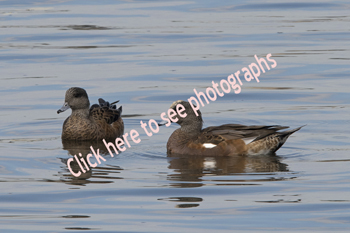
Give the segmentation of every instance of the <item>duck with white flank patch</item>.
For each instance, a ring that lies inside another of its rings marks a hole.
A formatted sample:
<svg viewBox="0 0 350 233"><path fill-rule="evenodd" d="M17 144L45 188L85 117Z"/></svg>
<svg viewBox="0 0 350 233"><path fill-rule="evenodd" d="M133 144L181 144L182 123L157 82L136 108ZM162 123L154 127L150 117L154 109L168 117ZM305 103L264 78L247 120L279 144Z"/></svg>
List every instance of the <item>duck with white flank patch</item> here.
<svg viewBox="0 0 350 233"><path fill-rule="evenodd" d="M170 108L176 111L176 105L181 104L186 110L180 115L187 117L182 117L178 115L173 116L173 118L179 118L177 122L181 127L173 132L167 143L167 149L168 155L182 155L186 154L191 155L214 156L254 155L263 154L271 154L277 151L286 141L291 134L299 130L302 126L295 129L279 132L279 130L288 128L290 127L277 125L267 126L258 125L248 126L237 124L227 124L219 126L213 126L202 129L203 123L202 117L200 111L197 117L196 115L188 102L179 100L173 103Z"/></svg>

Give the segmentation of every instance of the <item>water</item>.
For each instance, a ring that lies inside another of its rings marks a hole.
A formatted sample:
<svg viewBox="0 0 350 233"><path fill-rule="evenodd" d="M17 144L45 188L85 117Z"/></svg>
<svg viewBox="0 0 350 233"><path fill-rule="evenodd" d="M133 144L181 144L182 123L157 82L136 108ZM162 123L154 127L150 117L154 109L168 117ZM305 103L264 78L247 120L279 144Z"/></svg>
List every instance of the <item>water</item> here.
<svg viewBox="0 0 350 233"><path fill-rule="evenodd" d="M0 232L75 232L79 230L91 232L228 232L234 231L255 232L346 232L350 231L349 138L349 72L350 28L348 12L350 8L348 1L296 2L271 1L265 4L258 1L98 1L0 1L0 66L1 70L0 173ZM308 125L293 135L275 156L256 156L241 158L167 158L165 147L168 137L179 126L162 127L158 133L150 137L141 132L140 121L160 120L160 115L177 99L187 99L194 94L193 89L200 91L255 61L254 56L265 57L269 52L277 62L277 67L259 76L260 82L244 82L241 93L230 93L201 108L206 126L228 123L299 126ZM65 92L72 85L87 89L91 104L101 97L110 101L120 100L127 132L134 129L141 133L141 141L114 157L104 154L105 162L78 178L72 177L65 162L76 153L88 154L87 145L63 146L60 137L62 124L69 112L57 115L56 111L62 106Z"/></svg>

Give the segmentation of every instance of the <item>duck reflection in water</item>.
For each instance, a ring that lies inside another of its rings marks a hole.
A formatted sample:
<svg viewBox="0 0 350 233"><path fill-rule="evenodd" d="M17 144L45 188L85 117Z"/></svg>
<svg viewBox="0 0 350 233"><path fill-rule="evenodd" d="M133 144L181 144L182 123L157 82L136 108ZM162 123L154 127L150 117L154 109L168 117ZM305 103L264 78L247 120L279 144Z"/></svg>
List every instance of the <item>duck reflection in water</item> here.
<svg viewBox="0 0 350 233"><path fill-rule="evenodd" d="M100 165L96 167L92 167L87 163L84 165L81 161L79 166L78 162L75 159L69 163L71 170L76 174L81 174L77 177L73 176L69 170L67 166L68 158L61 158L62 163L64 163L64 171L65 171L63 175L66 179L65 180L66 183L77 185L82 185L90 183L113 183L112 179L124 179L119 176L113 176L120 173L123 169L118 166L110 166L106 167ZM79 160L82 159L87 162L87 155L92 153L91 146L94 148L99 148L99 153L101 157L105 157L106 160L110 158L110 153L106 150L103 142L76 141L62 140L63 149L68 151L68 154L72 156L76 156ZM103 181L93 181L88 179L93 178L103 179ZM95 157L90 160L94 163L96 163ZM82 171L82 167L83 168L85 172ZM80 153L83 156L79 156ZM86 165L88 168L87 170ZM65 173L68 172L68 174ZM108 181L105 180L108 179Z"/></svg>
<svg viewBox="0 0 350 233"><path fill-rule="evenodd" d="M239 175L245 173L248 175L252 175L252 173L271 174L278 172L289 172L287 164L280 162L281 158L276 155L243 156L236 156L224 157L220 156L212 157L195 156L187 155L178 155L169 157L169 169L173 169L175 173L168 175L168 180L201 182L203 177L207 175L217 176L226 175L232 175L234 179L234 175ZM182 187L189 186L194 187L204 185L201 183L181 183L174 186L180 185ZM252 181L251 179L245 180L240 179L234 180L222 180L223 181L246 182ZM276 180L273 177L272 180Z"/></svg>

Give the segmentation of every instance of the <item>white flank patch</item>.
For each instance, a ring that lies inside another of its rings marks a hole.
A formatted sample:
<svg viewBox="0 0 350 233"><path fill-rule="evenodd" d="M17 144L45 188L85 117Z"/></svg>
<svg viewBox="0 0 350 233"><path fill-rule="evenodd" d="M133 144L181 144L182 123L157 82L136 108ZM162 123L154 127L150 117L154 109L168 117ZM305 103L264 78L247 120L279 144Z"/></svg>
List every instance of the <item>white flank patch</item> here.
<svg viewBox="0 0 350 233"><path fill-rule="evenodd" d="M255 138L256 137L252 138L248 138L242 139L245 143L246 145L252 142Z"/></svg>
<svg viewBox="0 0 350 233"><path fill-rule="evenodd" d="M213 148L217 146L217 145L210 143L205 143L202 145L206 148Z"/></svg>

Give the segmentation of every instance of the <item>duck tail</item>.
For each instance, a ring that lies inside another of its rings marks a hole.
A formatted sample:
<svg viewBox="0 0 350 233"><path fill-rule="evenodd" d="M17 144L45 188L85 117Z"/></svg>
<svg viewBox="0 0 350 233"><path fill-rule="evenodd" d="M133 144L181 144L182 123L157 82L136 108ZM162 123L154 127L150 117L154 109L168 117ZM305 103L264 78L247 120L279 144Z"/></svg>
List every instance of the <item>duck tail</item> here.
<svg viewBox="0 0 350 233"><path fill-rule="evenodd" d="M303 127L307 125L302 125L304 126L301 126L297 128L293 129L280 132L279 132L281 136L288 137L295 132L299 130Z"/></svg>
<svg viewBox="0 0 350 233"><path fill-rule="evenodd" d="M280 138L280 142L278 146L275 151L277 151L286 141L290 135L299 130L303 127L307 125L302 125L304 126L301 126L297 128L293 129L280 132L278 132L278 137Z"/></svg>

